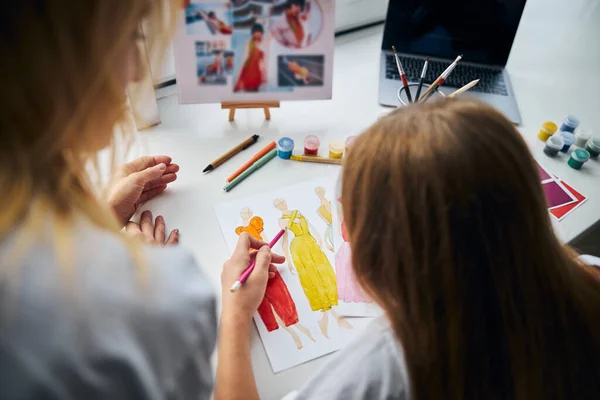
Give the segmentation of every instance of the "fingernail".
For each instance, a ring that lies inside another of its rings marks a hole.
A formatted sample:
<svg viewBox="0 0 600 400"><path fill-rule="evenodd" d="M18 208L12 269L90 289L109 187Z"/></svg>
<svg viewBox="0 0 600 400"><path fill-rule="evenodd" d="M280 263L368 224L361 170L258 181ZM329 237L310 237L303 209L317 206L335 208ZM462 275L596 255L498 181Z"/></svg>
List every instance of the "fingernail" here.
<svg viewBox="0 0 600 400"><path fill-rule="evenodd" d="M166 164L162 163L158 165L158 166L160 170L165 170L166 168Z"/></svg>
<svg viewBox="0 0 600 400"><path fill-rule="evenodd" d="M158 215L160 216L157 216L157 219L162 221L163 220L163 216L162 215Z"/></svg>
<svg viewBox="0 0 600 400"><path fill-rule="evenodd" d="M174 231L176 235L179 235L179 231L180 230L176 229Z"/></svg>
<svg viewBox="0 0 600 400"><path fill-rule="evenodd" d="M261 250L265 251L270 252L271 250L268 245L263 245L265 246L262 246L260 250Z"/></svg>

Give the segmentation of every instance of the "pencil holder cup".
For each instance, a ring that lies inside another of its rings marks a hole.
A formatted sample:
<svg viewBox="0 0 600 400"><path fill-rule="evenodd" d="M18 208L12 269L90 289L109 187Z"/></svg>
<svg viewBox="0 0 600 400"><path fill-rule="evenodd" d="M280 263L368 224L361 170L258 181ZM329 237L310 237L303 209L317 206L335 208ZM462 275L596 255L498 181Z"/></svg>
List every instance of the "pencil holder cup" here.
<svg viewBox="0 0 600 400"><path fill-rule="evenodd" d="M397 91L397 96L400 103L399 106L406 106L410 104L407 98L406 94L406 90L403 86ZM418 88L418 83L413 83L408 85L408 91L409 89L413 100L413 102L417 102L416 95ZM440 90L436 90L430 97L432 99L436 98L445 97L445 96ZM422 89L420 95L421 96L426 92L431 85L427 84L423 84Z"/></svg>

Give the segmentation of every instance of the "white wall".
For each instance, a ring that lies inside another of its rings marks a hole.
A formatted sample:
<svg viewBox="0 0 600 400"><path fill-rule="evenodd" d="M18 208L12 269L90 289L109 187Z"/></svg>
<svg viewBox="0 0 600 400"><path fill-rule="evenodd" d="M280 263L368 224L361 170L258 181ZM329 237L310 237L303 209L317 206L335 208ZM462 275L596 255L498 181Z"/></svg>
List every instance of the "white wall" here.
<svg viewBox="0 0 600 400"><path fill-rule="evenodd" d="M366 24L379 21L384 19L387 10L388 0L336 0L336 13L335 17L336 31L351 29ZM154 73L155 83L161 83L175 78L175 64L173 47L169 46L166 56L163 68L159 71Z"/></svg>

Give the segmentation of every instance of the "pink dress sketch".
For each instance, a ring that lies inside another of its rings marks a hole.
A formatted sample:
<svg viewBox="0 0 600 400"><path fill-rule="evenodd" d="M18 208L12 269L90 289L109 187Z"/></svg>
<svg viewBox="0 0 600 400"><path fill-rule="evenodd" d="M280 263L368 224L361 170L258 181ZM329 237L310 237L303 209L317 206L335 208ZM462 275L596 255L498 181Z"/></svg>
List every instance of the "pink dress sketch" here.
<svg viewBox="0 0 600 400"><path fill-rule="evenodd" d="M364 292L356 280L352 267L352 263L351 248L346 230L345 223L340 215L341 225L341 233L343 240L339 247L339 249L335 256L336 274L336 278L338 290L338 299L345 302L352 302L357 303L361 302L366 303L372 303L372 301ZM341 204L337 204L339 205L341 210Z"/></svg>

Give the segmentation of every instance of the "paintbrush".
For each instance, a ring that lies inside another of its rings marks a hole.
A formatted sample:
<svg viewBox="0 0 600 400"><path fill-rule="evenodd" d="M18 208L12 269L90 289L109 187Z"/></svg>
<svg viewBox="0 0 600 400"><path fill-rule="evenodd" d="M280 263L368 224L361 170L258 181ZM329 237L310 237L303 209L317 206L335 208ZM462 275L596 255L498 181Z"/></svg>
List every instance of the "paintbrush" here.
<svg viewBox="0 0 600 400"><path fill-rule="evenodd" d="M448 98L454 97L463 93L467 91L476 85L477 85L480 80L481 79L476 79L478 80L474 80L460 88L454 92L447 96L450 97Z"/></svg>
<svg viewBox="0 0 600 400"><path fill-rule="evenodd" d="M415 98L419 99L422 89L425 77L427 72L428 66L429 56L427 56L425 61L424 64L420 78L418 87Z"/></svg>
<svg viewBox="0 0 600 400"><path fill-rule="evenodd" d="M459 55L452 64L449 65L446 69L431 85L426 91L416 102L420 102L424 100L431 93L442 85L445 80L453 70L456 66L458 62L462 59L462 55Z"/></svg>
<svg viewBox="0 0 600 400"><path fill-rule="evenodd" d="M396 62L397 68L404 88L406 93L407 98L409 103L413 102L412 96L409 89L408 81L401 62L396 50L395 46L392 46L392 48Z"/></svg>

